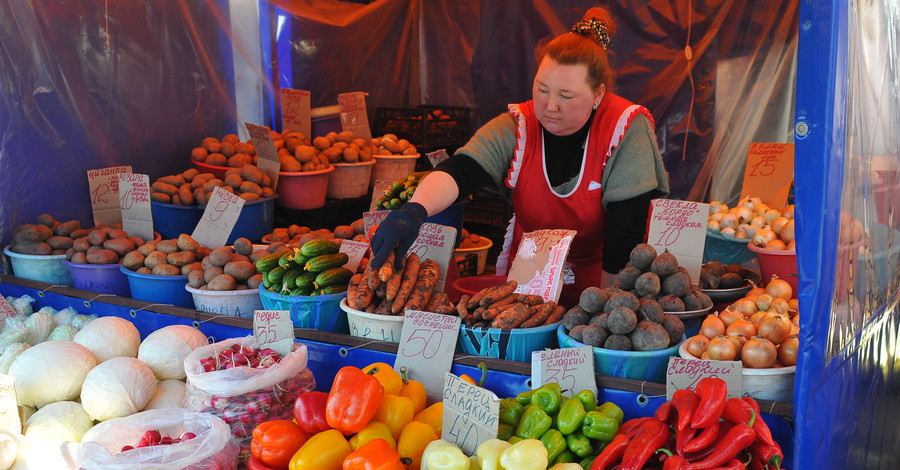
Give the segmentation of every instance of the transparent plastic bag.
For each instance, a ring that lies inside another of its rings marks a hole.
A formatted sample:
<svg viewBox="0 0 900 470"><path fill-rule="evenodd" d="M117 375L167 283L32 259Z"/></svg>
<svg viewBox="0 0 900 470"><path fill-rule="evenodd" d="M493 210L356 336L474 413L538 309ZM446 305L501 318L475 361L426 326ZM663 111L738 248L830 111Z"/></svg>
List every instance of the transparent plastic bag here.
<svg viewBox="0 0 900 470"><path fill-rule="evenodd" d="M108 420L95 426L85 434L78 452L78 466L87 470L131 470L137 468L145 470L168 470L181 469L194 470L233 469L237 468L239 449L238 442L231 434L228 426L219 418L207 413L200 413L177 408L144 411L130 416ZM134 446L148 430L159 430L162 435L177 437L186 432L193 432L197 437L176 444L137 448L124 452L119 451L125 445Z"/></svg>

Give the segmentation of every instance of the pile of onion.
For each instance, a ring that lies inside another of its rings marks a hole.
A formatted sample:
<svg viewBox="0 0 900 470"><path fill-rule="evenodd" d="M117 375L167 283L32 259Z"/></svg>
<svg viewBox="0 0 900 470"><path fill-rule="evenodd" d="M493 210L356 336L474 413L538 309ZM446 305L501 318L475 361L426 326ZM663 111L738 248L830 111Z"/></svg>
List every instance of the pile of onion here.
<svg viewBox="0 0 900 470"><path fill-rule="evenodd" d="M781 210L772 208L764 203L757 197L745 197L735 206L731 208L718 201L713 201L710 205L707 229L717 231L726 237L741 240L750 240L757 246L764 247L769 249L794 250L794 224L793 220L794 206L790 205Z"/></svg>

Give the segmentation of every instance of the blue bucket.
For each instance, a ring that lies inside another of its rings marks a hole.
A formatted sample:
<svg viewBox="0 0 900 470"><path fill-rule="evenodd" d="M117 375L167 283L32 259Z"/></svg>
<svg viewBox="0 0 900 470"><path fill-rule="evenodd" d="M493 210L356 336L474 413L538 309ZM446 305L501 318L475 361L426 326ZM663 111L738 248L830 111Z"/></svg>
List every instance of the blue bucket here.
<svg viewBox="0 0 900 470"><path fill-rule="evenodd" d="M348 321L346 315L340 307L341 300L346 297L346 292L337 294L309 296L294 296L278 294L267 290L264 286L260 284L259 293L265 310L286 310L290 311L291 320L296 328L303 328L347 334L349 333Z"/></svg>
<svg viewBox="0 0 900 470"><path fill-rule="evenodd" d="M232 231L225 244L232 245L237 238L246 238L254 242L261 240L263 236L272 232L274 228L274 211L276 196L245 203ZM151 205L154 227L165 239L175 239L182 234L192 234L204 211L206 206L182 206L151 201Z"/></svg>
<svg viewBox="0 0 900 470"><path fill-rule="evenodd" d="M50 283L55 285L72 286L73 282L68 268L62 264L66 257L64 254L58 255L29 255L12 252L7 245L3 251L10 259L12 270L12 274L17 277Z"/></svg>
<svg viewBox="0 0 900 470"><path fill-rule="evenodd" d="M684 337L679 343L669 348L656 351L624 351L593 347L594 355L594 367L596 372L602 375L659 383L665 383L666 373L670 357L679 357L679 344L684 341ZM560 348L587 346L570 337L564 325L559 325L557 332Z"/></svg>
<svg viewBox="0 0 900 470"><path fill-rule="evenodd" d="M461 326L458 342L463 352L469 354L521 362L531 362L531 352L551 348L556 349L558 346L555 332L558 324L554 324L532 328L518 328L510 330L503 330L496 328L472 328L465 325Z"/></svg>
<svg viewBox="0 0 900 470"><path fill-rule="evenodd" d="M110 294L125 297L131 297L131 292L129 286L128 279L119 268L120 264L89 264L73 263L63 259L62 264L68 267L73 281L73 286L76 288L106 294Z"/></svg>
<svg viewBox="0 0 900 470"><path fill-rule="evenodd" d="M131 271L120 264L119 270L126 275L131 293L131 298L159 304L168 304L193 309L194 305L192 295L184 289L188 281L188 276L184 275L176 276L164 276L143 274Z"/></svg>

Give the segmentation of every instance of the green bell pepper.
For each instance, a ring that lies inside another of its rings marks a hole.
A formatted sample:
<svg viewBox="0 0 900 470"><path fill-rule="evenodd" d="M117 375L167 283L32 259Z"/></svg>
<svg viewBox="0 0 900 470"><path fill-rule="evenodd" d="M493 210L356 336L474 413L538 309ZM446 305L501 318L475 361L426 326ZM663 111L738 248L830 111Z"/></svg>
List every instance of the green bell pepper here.
<svg viewBox="0 0 900 470"><path fill-rule="evenodd" d="M507 440L510 444L514 444L523 440L523 439L514 435L507 439Z"/></svg>
<svg viewBox="0 0 900 470"><path fill-rule="evenodd" d="M611 441L615 436L619 428L619 423L615 418L598 411L592 411L587 413L582 423L581 432L589 438L604 441Z"/></svg>
<svg viewBox="0 0 900 470"><path fill-rule="evenodd" d="M551 467L557 464L566 463L571 463L575 461L576 457L574 453L567 448L563 452L559 454L556 458L550 462L550 467Z"/></svg>
<svg viewBox="0 0 900 470"><path fill-rule="evenodd" d="M514 427L510 425L505 423L501 423L498 428L497 438L505 441L514 435L515 429Z"/></svg>
<svg viewBox="0 0 900 470"><path fill-rule="evenodd" d="M552 426L552 419L549 415L536 405L529 405L526 409L516 429L515 436L524 439L538 439Z"/></svg>
<svg viewBox="0 0 900 470"><path fill-rule="evenodd" d="M559 430L554 429L550 429L541 436L540 440L544 445L548 452L548 460L551 461L557 457L561 453L567 449L567 443L565 438Z"/></svg>
<svg viewBox="0 0 900 470"><path fill-rule="evenodd" d="M579 462L579 464L582 468L583 469L590 469L593 463L597 456L596 455L593 455L586 457Z"/></svg>
<svg viewBox="0 0 900 470"><path fill-rule="evenodd" d="M597 410L597 404L596 395L590 390L585 389L576 394L575 396L583 405L586 412L593 411Z"/></svg>
<svg viewBox="0 0 900 470"><path fill-rule="evenodd" d="M580 432L576 432L566 436L566 443L568 448L577 456L582 458L591 455L593 451L592 445L589 438Z"/></svg>
<svg viewBox="0 0 900 470"><path fill-rule="evenodd" d="M557 419L557 427L562 434L570 434L580 429L583 420L586 415L585 407L578 398L573 397L565 399L559 411Z"/></svg>
<svg viewBox="0 0 900 470"><path fill-rule="evenodd" d="M531 390L520 393L516 396L516 401L522 405L527 406L531 404L531 400L533 395L537 389Z"/></svg>
<svg viewBox="0 0 900 470"><path fill-rule="evenodd" d="M531 401L532 405L536 405L549 415L556 413L560 408L562 401L561 386L557 383L551 382L539 387L532 396Z"/></svg>
<svg viewBox="0 0 900 470"><path fill-rule="evenodd" d="M505 398L500 401L500 411L499 416L500 422L512 426L517 426L526 408L514 398Z"/></svg>
<svg viewBox="0 0 900 470"><path fill-rule="evenodd" d="M615 418L619 425L621 425L624 419L624 412L619 406L612 402L604 402L597 410L599 412L611 417Z"/></svg>

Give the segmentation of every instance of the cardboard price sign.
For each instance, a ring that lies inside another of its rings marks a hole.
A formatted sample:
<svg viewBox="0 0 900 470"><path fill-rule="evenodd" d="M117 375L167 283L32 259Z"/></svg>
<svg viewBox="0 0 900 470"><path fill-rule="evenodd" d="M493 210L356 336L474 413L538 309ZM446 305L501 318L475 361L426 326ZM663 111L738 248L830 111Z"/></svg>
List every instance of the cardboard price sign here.
<svg viewBox="0 0 900 470"><path fill-rule="evenodd" d="M200 220L192 233L192 237L202 245L214 249L225 245L240 214L245 201L237 195L224 190L220 187L216 187L208 203Z"/></svg>
<svg viewBox="0 0 900 470"><path fill-rule="evenodd" d="M119 182L118 175L124 173L132 173L132 166L118 166L108 168L89 170L87 172L93 217L95 225L104 224L116 224L122 222L122 217L119 202Z"/></svg>
<svg viewBox="0 0 900 470"><path fill-rule="evenodd" d="M282 129L286 130L299 132L311 139L311 110L310 106L311 96L310 91L287 88L281 88Z"/></svg>
<svg viewBox="0 0 900 470"><path fill-rule="evenodd" d="M430 401L441 401L445 373L450 371L455 350L461 321L459 317L414 310L406 311L394 367L396 371L405 366L411 379L421 382L425 387Z"/></svg>
<svg viewBox="0 0 900 470"><path fill-rule="evenodd" d="M565 261L576 231L563 229L546 229L524 234L507 278L518 282L517 293L540 295L546 301L558 301L562 288L562 279Z"/></svg>
<svg viewBox="0 0 900 470"><path fill-rule="evenodd" d="M794 176L794 144L788 143L751 143L748 152L741 194L742 198L751 196L760 197L763 202L772 207L781 208L786 206L791 184Z"/></svg>
<svg viewBox="0 0 900 470"><path fill-rule="evenodd" d="M651 201L652 211L648 236L648 241L656 250L658 254L667 250L677 258L680 266L686 267L693 283L698 283L705 245L707 220L709 208L708 204L686 201L663 199L656 199Z"/></svg>
<svg viewBox="0 0 900 470"><path fill-rule="evenodd" d="M446 373L443 392L443 414L441 438L457 445L468 455L474 454L479 444L490 439L497 437L497 430L499 422L499 400L488 390L471 384L450 373Z"/></svg>
<svg viewBox="0 0 900 470"><path fill-rule="evenodd" d="M426 153L427 158L428 158L432 165L432 167L436 167L440 163L450 158L450 156L445 149L439 149L439 150L431 152Z"/></svg>
<svg viewBox="0 0 900 470"><path fill-rule="evenodd" d="M121 212L123 229L130 235L139 237L145 240L153 240L154 238L150 191L149 176L142 174L124 173L119 175L119 188Z"/></svg>
<svg viewBox="0 0 900 470"><path fill-rule="evenodd" d="M438 293L443 291L450 261L452 257L456 239L457 230L452 227L426 222L420 229L418 238L413 243L408 252L409 253L415 253L423 260L431 259L437 262L440 267L440 278L435 288Z"/></svg>
<svg viewBox="0 0 900 470"><path fill-rule="evenodd" d="M0 322L6 318L13 317L17 316L17 312L15 310L7 300L0 294Z"/></svg>
<svg viewBox="0 0 900 470"><path fill-rule="evenodd" d="M280 170L280 160L272 137L268 128L254 124L249 123L245 123L258 157L257 165L259 169L268 175L272 181L272 188L276 188Z"/></svg>
<svg viewBox="0 0 900 470"><path fill-rule="evenodd" d="M351 240L344 240L341 244L339 252L346 253L349 257L349 261L342 266L355 273L361 261L369 249L369 243L353 241Z"/></svg>
<svg viewBox="0 0 900 470"><path fill-rule="evenodd" d="M376 211L377 209L376 201L380 198L384 196L385 191L391 189L392 181L376 180L373 187L372 194L372 199L370 204L369 211Z"/></svg>
<svg viewBox="0 0 900 470"><path fill-rule="evenodd" d="M369 140L372 138L367 116L367 111L365 98L366 92L353 92L338 95L338 101L342 130L347 131L351 131L357 136Z"/></svg>
<svg viewBox="0 0 900 470"><path fill-rule="evenodd" d="M590 390L596 395L598 390L594 376L594 355L592 346L577 347L537 351L533 351L531 360L532 378L532 388L536 389L542 385L552 382L558 383L562 389L564 395L571 397L583 390Z"/></svg>
<svg viewBox="0 0 900 470"><path fill-rule="evenodd" d="M283 356L291 352L294 338L293 324L290 317L290 311L286 310L255 310L253 318L253 327L254 335L258 349L270 348L277 352Z"/></svg>
<svg viewBox="0 0 900 470"><path fill-rule="evenodd" d="M666 374L667 399L671 399L675 391L681 389L695 389L698 382L705 377L716 377L724 380L727 384L729 398L742 396L742 361L721 361L690 359L685 359L678 357L670 357Z"/></svg>
<svg viewBox="0 0 900 470"><path fill-rule="evenodd" d="M374 211L363 213L364 228L364 232L367 238L369 237L369 233L372 227L379 224L386 218L390 211Z"/></svg>

